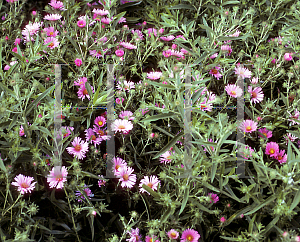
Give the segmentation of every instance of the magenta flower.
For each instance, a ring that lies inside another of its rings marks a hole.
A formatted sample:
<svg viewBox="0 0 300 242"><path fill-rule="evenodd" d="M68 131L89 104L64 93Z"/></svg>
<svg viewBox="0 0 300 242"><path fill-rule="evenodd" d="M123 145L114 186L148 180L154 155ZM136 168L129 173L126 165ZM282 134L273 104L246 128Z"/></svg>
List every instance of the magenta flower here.
<svg viewBox="0 0 300 242"><path fill-rule="evenodd" d="M164 41L171 41L175 39L175 36L171 35L170 35L166 37L164 36L160 37L160 39L162 39Z"/></svg>
<svg viewBox="0 0 300 242"><path fill-rule="evenodd" d="M55 0L50 0L52 1L48 4L51 5L54 9L63 10L64 10L64 7L63 2L62 2Z"/></svg>
<svg viewBox="0 0 300 242"><path fill-rule="evenodd" d="M82 60L78 58L76 58L75 61L74 61L76 66L80 67L82 64Z"/></svg>
<svg viewBox="0 0 300 242"><path fill-rule="evenodd" d="M85 185L83 186L86 187L83 191L85 192L87 197L90 199L92 197L94 197L94 195L90 189ZM75 195L81 198L77 200L79 201L77 202L83 202L81 201L85 200L85 198L80 191L76 191Z"/></svg>
<svg viewBox="0 0 300 242"><path fill-rule="evenodd" d="M285 61L291 61L293 59L292 54L293 53L285 53L284 57Z"/></svg>
<svg viewBox="0 0 300 242"><path fill-rule="evenodd" d="M44 17L45 20L54 21L58 20L62 18L62 15L58 14L50 14L49 16L49 14Z"/></svg>
<svg viewBox="0 0 300 242"><path fill-rule="evenodd" d="M227 220L226 219L225 217L221 217L220 220L221 223L223 223Z"/></svg>
<svg viewBox="0 0 300 242"><path fill-rule="evenodd" d="M154 242L152 241L157 242L161 242L155 238L157 238L157 236L153 235L151 236L146 236L145 238L145 242Z"/></svg>
<svg viewBox="0 0 300 242"><path fill-rule="evenodd" d="M198 242L198 239L201 237L198 232L192 229L186 229L182 234L180 242Z"/></svg>
<svg viewBox="0 0 300 242"><path fill-rule="evenodd" d="M58 47L60 42L58 42L58 40L54 37L47 37L44 41L44 45L49 45L47 46L51 49L55 49L53 48Z"/></svg>
<svg viewBox="0 0 300 242"><path fill-rule="evenodd" d="M96 137L95 133L94 133L93 129L90 128L85 130L86 134L86 142L90 142L89 141L94 144L95 148L97 144L98 145L102 142L102 138L100 137Z"/></svg>
<svg viewBox="0 0 300 242"><path fill-rule="evenodd" d="M230 56L232 51L232 49L230 45L222 45L221 47L221 51L227 54L226 55L226 56Z"/></svg>
<svg viewBox="0 0 300 242"><path fill-rule="evenodd" d="M86 96L90 101L90 97L87 90L84 85L81 85L77 93L78 94L78 98L81 98L82 100L85 99ZM94 88L91 86L90 86L93 93L94 93ZM89 83L88 85L90 85Z"/></svg>
<svg viewBox="0 0 300 242"><path fill-rule="evenodd" d="M64 126L62 126L59 133L58 134L57 138L60 138L62 135L62 138L65 138L71 135L71 131L74 131L74 127Z"/></svg>
<svg viewBox="0 0 300 242"><path fill-rule="evenodd" d="M285 153L285 150L281 150L281 151L277 153L274 157L274 158L278 160L280 164L285 163L286 163L287 159L287 154L283 154Z"/></svg>
<svg viewBox="0 0 300 242"><path fill-rule="evenodd" d="M251 95L251 103L254 102L254 103L258 103L262 101L264 96L263 92L261 87L255 87L252 91L252 86L248 86L248 91Z"/></svg>
<svg viewBox="0 0 300 242"><path fill-rule="evenodd" d="M115 156L112 161L113 163L114 168L114 172L115 176L119 171L119 168L125 166L126 168L127 164L123 159L122 159L118 157L116 158Z"/></svg>
<svg viewBox="0 0 300 242"><path fill-rule="evenodd" d="M124 98L122 98L122 101L120 98L116 98L116 102L117 104L121 104L124 100Z"/></svg>
<svg viewBox="0 0 300 242"><path fill-rule="evenodd" d="M152 33L153 33L156 38L157 34L157 30L153 28L148 28L150 29L147 29L149 37L150 37Z"/></svg>
<svg viewBox="0 0 300 242"><path fill-rule="evenodd" d="M226 91L229 96L230 94L230 96L235 98L240 97L242 96L243 92L243 90L241 88L234 84L228 84L225 88Z"/></svg>
<svg viewBox="0 0 300 242"><path fill-rule="evenodd" d="M102 127L106 124L106 119L102 116L98 116L94 121L94 122L97 126Z"/></svg>
<svg viewBox="0 0 300 242"><path fill-rule="evenodd" d="M112 131L119 132L125 134L129 133L130 129L131 131L133 127L133 124L129 121L125 119L116 119L112 124L111 126L112 130Z"/></svg>
<svg viewBox="0 0 300 242"><path fill-rule="evenodd" d="M119 115L119 117L122 119L133 120L136 118L133 117L133 113L130 111L121 111Z"/></svg>
<svg viewBox="0 0 300 242"><path fill-rule="evenodd" d="M130 167L124 166L123 166L119 168L117 173L116 174L117 177L120 178L121 183L121 187L123 187L132 188L136 182L136 175L131 173L135 172L134 171L134 169Z"/></svg>
<svg viewBox="0 0 300 242"><path fill-rule="evenodd" d="M30 193L34 190L36 182L31 183L34 179L33 177L25 176L21 174L19 174L14 178L15 182L10 183L18 188L18 190L22 195L26 193Z"/></svg>
<svg viewBox="0 0 300 242"><path fill-rule="evenodd" d="M144 176L144 177L140 182L139 186L140 188L140 192L143 193L145 192L149 194L150 196L150 193L144 189L142 187L143 183L144 184L149 187L153 190L156 191L157 189L158 184L160 184L160 182L156 175L155 177L154 175L149 177L148 176Z"/></svg>
<svg viewBox="0 0 300 242"><path fill-rule="evenodd" d="M272 157L276 156L279 150L279 145L275 142L269 142L268 144L267 142L265 153L266 154L270 155L270 157Z"/></svg>
<svg viewBox="0 0 300 242"><path fill-rule="evenodd" d="M117 49L115 52L116 56L121 57L124 55L124 50L120 49Z"/></svg>
<svg viewBox="0 0 300 242"><path fill-rule="evenodd" d="M219 73L219 70L222 68L220 66L216 66L216 67L210 70L209 74L213 75L218 81L222 76L223 75Z"/></svg>
<svg viewBox="0 0 300 242"><path fill-rule="evenodd" d="M93 11L92 12L96 14L102 16L104 16L110 13L109 12L108 10L97 9L93 9Z"/></svg>
<svg viewBox="0 0 300 242"><path fill-rule="evenodd" d="M262 129L258 129L259 132L263 134L266 138L271 138L272 136L272 131L270 131L265 128L260 128ZM258 134L259 137L264 137L262 135Z"/></svg>
<svg viewBox="0 0 300 242"><path fill-rule="evenodd" d="M126 241L131 242L142 242L141 237L139 234L139 228L133 229L132 227L131 231L127 231L127 232L130 236L130 238L128 239L126 239Z"/></svg>
<svg viewBox="0 0 300 242"><path fill-rule="evenodd" d="M86 26L86 21L82 19L80 20L78 20L77 25L78 27L82 28Z"/></svg>
<svg viewBox="0 0 300 242"><path fill-rule="evenodd" d="M171 239L177 239L179 236L179 234L176 230L172 229L171 230L167 232L168 237Z"/></svg>
<svg viewBox="0 0 300 242"><path fill-rule="evenodd" d="M44 28L43 31L47 33L45 34L49 37L56 37L58 35L59 31L55 31L54 28L55 27L51 27L47 28Z"/></svg>
<svg viewBox="0 0 300 242"><path fill-rule="evenodd" d="M212 197L211 198L210 203L213 203L211 202L215 203L219 201L219 196L218 198L217 194L212 193L208 193L208 196Z"/></svg>
<svg viewBox="0 0 300 242"><path fill-rule="evenodd" d="M23 126L21 125L19 132L19 136L25 136L26 138L26 135L25 135Z"/></svg>
<svg viewBox="0 0 300 242"><path fill-rule="evenodd" d="M73 154L76 158L81 159L85 158L86 157L85 154L88 150L88 143L84 142L80 137L75 137L72 143L73 147L68 147L66 148L69 154Z"/></svg>
<svg viewBox="0 0 300 242"><path fill-rule="evenodd" d="M244 132L246 132L250 133L254 131L256 131L257 127L257 122L255 122L251 120L244 120L241 124L239 128Z"/></svg>
<svg viewBox="0 0 300 242"><path fill-rule="evenodd" d="M55 187L58 189L59 189L63 188L64 182L68 181L67 180L66 178L68 174L67 170L64 166L60 167L61 166L54 166L50 172L50 173L47 177L47 182L49 183L49 187L51 188Z"/></svg>
<svg viewBox="0 0 300 242"><path fill-rule="evenodd" d="M108 24L113 20L111 19L106 17L102 17L104 18L101 18L101 22L104 24Z"/></svg>
<svg viewBox="0 0 300 242"><path fill-rule="evenodd" d="M240 66L239 67L235 67L235 74L239 75L237 76L243 79L246 78L251 78L252 73L246 68L244 68Z"/></svg>
<svg viewBox="0 0 300 242"><path fill-rule="evenodd" d="M77 83L77 81L74 81L74 85L77 86L85 86L86 81L87 83L87 78L85 77L81 77L83 78L79 78Z"/></svg>

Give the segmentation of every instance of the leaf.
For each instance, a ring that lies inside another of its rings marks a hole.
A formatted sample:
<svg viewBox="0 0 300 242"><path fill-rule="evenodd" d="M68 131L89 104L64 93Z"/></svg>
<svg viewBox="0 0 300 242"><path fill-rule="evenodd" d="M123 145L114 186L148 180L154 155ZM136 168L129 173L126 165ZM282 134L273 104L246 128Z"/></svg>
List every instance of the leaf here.
<svg viewBox="0 0 300 242"><path fill-rule="evenodd" d="M224 3L223 2L222 6L231 5L240 4L240 1L228 1Z"/></svg>
<svg viewBox="0 0 300 242"><path fill-rule="evenodd" d="M171 134L165 130L159 127L154 124L152 124L153 128L157 129L163 133L171 137L172 138L175 136Z"/></svg>
<svg viewBox="0 0 300 242"><path fill-rule="evenodd" d="M178 215L180 215L183 211L187 203L189 195L189 188L188 186L185 190L184 196L180 210Z"/></svg>
<svg viewBox="0 0 300 242"><path fill-rule="evenodd" d="M126 20L128 23L134 23L138 22L138 20L142 19L139 17L127 17Z"/></svg>
<svg viewBox="0 0 300 242"><path fill-rule="evenodd" d="M149 187L147 185L143 184L142 187L143 189L150 193L150 195L151 195L156 198L160 198L160 197L159 193L158 193L154 191Z"/></svg>
<svg viewBox="0 0 300 242"><path fill-rule="evenodd" d="M101 179L97 176L91 173L85 171L81 171L81 174L85 175L85 176L93 178L98 180Z"/></svg>
<svg viewBox="0 0 300 242"><path fill-rule="evenodd" d="M275 194L271 196L262 203L254 208L253 210L243 215L250 215L254 213L266 205L270 203L274 200L276 199L276 194Z"/></svg>
<svg viewBox="0 0 300 242"><path fill-rule="evenodd" d="M87 90L90 97L91 99L93 95L91 87L89 83L87 81L85 84L86 91Z"/></svg>
<svg viewBox="0 0 300 242"><path fill-rule="evenodd" d="M7 170L1 157L0 158L0 169L6 174L7 174Z"/></svg>
<svg viewBox="0 0 300 242"><path fill-rule="evenodd" d="M148 117L140 121L144 122L148 122L155 121L160 119L169 118L174 116L177 114L171 113L162 113L164 114L159 114Z"/></svg>
<svg viewBox="0 0 300 242"><path fill-rule="evenodd" d="M175 90L176 88L172 85L168 84L158 83L150 81L147 80L147 83L151 84L151 85L165 88Z"/></svg>
<svg viewBox="0 0 300 242"><path fill-rule="evenodd" d="M206 116L207 117L215 122L217 122L215 119L210 116L205 112L199 109L195 108L192 107L192 112L196 112L201 114L202 115Z"/></svg>
<svg viewBox="0 0 300 242"><path fill-rule="evenodd" d="M217 163L213 163L212 167L211 176L211 182L212 184L217 170Z"/></svg>
<svg viewBox="0 0 300 242"><path fill-rule="evenodd" d="M212 211L207 208L194 199L192 198L190 198L190 200L192 203L193 204L194 204L201 210L206 212L210 214L214 214L214 211Z"/></svg>
<svg viewBox="0 0 300 242"><path fill-rule="evenodd" d="M169 217L174 211L175 210L171 209L171 206L168 206L168 208L163 215L161 219L161 222L162 224L166 222Z"/></svg>
<svg viewBox="0 0 300 242"><path fill-rule="evenodd" d="M68 35L66 35L66 36L72 44L79 55L80 53L81 55L81 52L79 48L79 47L75 41L74 43L74 40Z"/></svg>
<svg viewBox="0 0 300 242"><path fill-rule="evenodd" d="M144 1L131 1L133 2L129 2L124 4L119 4L121 5L117 8L120 9L126 8L138 5L142 3Z"/></svg>
<svg viewBox="0 0 300 242"><path fill-rule="evenodd" d="M262 230L262 236L263 236L271 229L275 226L278 221L280 217L280 215L276 215L276 216L267 226L267 228L266 226L263 232Z"/></svg>
<svg viewBox="0 0 300 242"><path fill-rule="evenodd" d="M185 9L196 10L195 7L191 6L193 5L183 4L179 4L171 7L168 7L168 9Z"/></svg>
<svg viewBox="0 0 300 242"><path fill-rule="evenodd" d="M126 13L126 11L123 12L119 13L118 15L114 16L116 18L113 23L112 26L112 27L114 30L119 21ZM120 10L123 6L120 6L122 7L119 7Z"/></svg>
<svg viewBox="0 0 300 242"><path fill-rule="evenodd" d="M297 193L296 193L292 203L290 206L289 211L290 212L299 204L300 200L300 189L298 189Z"/></svg>

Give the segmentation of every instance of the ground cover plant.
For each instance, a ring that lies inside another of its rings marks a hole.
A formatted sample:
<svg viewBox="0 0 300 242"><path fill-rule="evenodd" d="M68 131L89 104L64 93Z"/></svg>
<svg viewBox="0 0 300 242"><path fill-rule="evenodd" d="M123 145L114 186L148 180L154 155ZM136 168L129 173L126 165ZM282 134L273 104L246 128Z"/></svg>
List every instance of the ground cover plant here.
<svg viewBox="0 0 300 242"><path fill-rule="evenodd" d="M35 1L7 0L0 3L0 135L0 241L127 241L131 242L178 241L182 242L213 241L300 241L299 191L300 134L299 25L300 5L298 1L285 0L277 1L215 1L190 0L150 1L115 0L83 1L67 0Z"/></svg>

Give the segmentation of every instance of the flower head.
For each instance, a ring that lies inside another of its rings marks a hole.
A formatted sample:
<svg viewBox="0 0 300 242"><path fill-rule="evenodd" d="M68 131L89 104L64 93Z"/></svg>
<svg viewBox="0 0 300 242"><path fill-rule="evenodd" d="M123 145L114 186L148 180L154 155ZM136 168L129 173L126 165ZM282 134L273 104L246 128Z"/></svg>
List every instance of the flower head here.
<svg viewBox="0 0 300 242"><path fill-rule="evenodd" d="M162 74L162 72L149 72L151 73L147 73L147 78L152 80L156 80L160 78L161 78Z"/></svg>
<svg viewBox="0 0 300 242"><path fill-rule="evenodd" d="M85 85L81 85L77 93L78 94L78 98L81 98L82 100L85 99L86 96L90 101L90 97L86 88ZM91 86L90 86L93 93L94 93L94 88ZM88 85L90 85L89 83Z"/></svg>
<svg viewBox="0 0 300 242"><path fill-rule="evenodd" d="M60 10L64 10L64 7L63 2L62 2L55 0L50 0L52 1L48 4L52 6L52 8Z"/></svg>
<svg viewBox="0 0 300 242"><path fill-rule="evenodd" d="M53 167L49 174L47 178L47 182L49 183L49 187L51 188L56 187L57 189L61 189L63 186L64 182L68 181L67 180L66 178L68 174L67 169L63 166L56 166L54 167Z"/></svg>
<svg viewBox="0 0 300 242"><path fill-rule="evenodd" d="M131 131L133 127L133 124L129 121L125 119L117 119L112 123L112 127L111 127L113 131L117 132L121 132L121 133L125 134L129 133L130 129Z"/></svg>
<svg viewBox="0 0 300 242"><path fill-rule="evenodd" d="M80 67L82 64L82 60L78 58L76 58L75 61L74 61L76 66Z"/></svg>
<svg viewBox="0 0 300 242"><path fill-rule="evenodd" d="M62 18L62 15L58 14L50 14L49 16L49 14L44 17L45 20L54 21L58 20Z"/></svg>
<svg viewBox="0 0 300 242"><path fill-rule="evenodd" d="M262 129L258 129L259 132L263 134L266 138L271 138L272 136L272 131L270 131L265 128L260 128ZM258 134L259 137L264 137L262 135Z"/></svg>
<svg viewBox="0 0 300 242"><path fill-rule="evenodd" d="M241 124L239 128L244 132L246 132L250 133L254 131L256 131L257 127L257 122L255 122L251 120L244 120Z"/></svg>
<svg viewBox="0 0 300 242"><path fill-rule="evenodd" d="M87 197L90 199L90 197L93 197L94 195L90 189L91 188L88 188L85 184L84 187L86 187L83 191L85 192ZM85 198L83 194L79 191L76 191L75 195L81 198L77 200L79 201L77 202L83 202L81 201L85 200Z"/></svg>
<svg viewBox="0 0 300 242"><path fill-rule="evenodd" d="M78 20L77 25L78 27L82 28L86 26L86 21L84 20Z"/></svg>
<svg viewBox="0 0 300 242"><path fill-rule="evenodd" d="M235 74L239 75L237 76L243 79L246 78L251 78L252 73L246 68L244 68L240 66L238 67L236 67L235 70Z"/></svg>
<svg viewBox="0 0 300 242"><path fill-rule="evenodd" d="M106 119L102 116L98 116L94 121L94 122L97 126L102 127L106 124Z"/></svg>
<svg viewBox="0 0 300 242"><path fill-rule="evenodd" d="M179 234L176 230L172 229L170 231L169 230L167 234L170 239L177 239L179 236Z"/></svg>
<svg viewBox="0 0 300 242"><path fill-rule="evenodd" d="M270 155L270 157L275 157L277 154L279 150L279 145L275 142L270 142L266 144L266 148L265 153L266 154Z"/></svg>
<svg viewBox="0 0 300 242"><path fill-rule="evenodd" d="M165 153L160 156L160 163L164 163L166 164L171 162L172 160L171 156L174 154L174 150L171 154L171 151L166 151Z"/></svg>
<svg viewBox="0 0 300 242"><path fill-rule="evenodd" d="M119 171L119 168L125 166L127 166L127 163L122 159L118 157L114 157L112 161L113 162L114 172L115 176Z"/></svg>
<svg viewBox="0 0 300 242"><path fill-rule="evenodd" d="M13 179L16 181L11 183L11 184L19 188L18 189L22 195L26 193L31 193L32 190L34 190L36 182L31 183L34 179L33 177L25 176L21 174L19 174Z"/></svg>
<svg viewBox="0 0 300 242"><path fill-rule="evenodd" d="M53 48L58 47L60 42L54 37L47 37L44 41L44 45L49 45L47 46L51 49L55 49Z"/></svg>
<svg viewBox="0 0 300 242"><path fill-rule="evenodd" d="M175 39L175 36L171 35L170 35L166 37L164 36L160 37L160 39L162 39L164 41L171 41Z"/></svg>
<svg viewBox="0 0 300 242"><path fill-rule="evenodd" d="M214 76L218 81L222 76L223 75L219 73L219 70L222 68L219 66L215 66L215 68L211 69L209 73L210 74Z"/></svg>
<svg viewBox="0 0 300 242"><path fill-rule="evenodd" d="M251 95L251 103L254 102L254 103L258 103L262 101L264 96L263 91L262 93L262 88L260 87L255 87L252 91L252 86L248 86L248 91Z"/></svg>
<svg viewBox="0 0 300 242"><path fill-rule="evenodd" d="M68 147L66 148L69 154L72 154L79 159L81 159L85 158L85 154L88 150L88 143L84 142L80 137L75 137L72 143L73 147Z"/></svg>
<svg viewBox="0 0 300 242"><path fill-rule="evenodd" d="M116 174L117 177L120 178L121 183L121 187L123 187L132 188L134 185L136 181L136 175L131 173L135 172L134 171L133 168L125 166L123 166L119 168L117 173Z"/></svg>
<svg viewBox="0 0 300 242"><path fill-rule="evenodd" d="M102 142L102 138L97 136L96 135L93 130L93 129L90 128L85 130L86 134L86 142L89 142L89 139L91 143L94 143L95 148L97 144L98 145Z"/></svg>
<svg viewBox="0 0 300 242"><path fill-rule="evenodd" d="M234 84L228 84L225 88L225 89L228 94L229 95L235 98L240 97L242 96L243 92L243 90L241 88Z"/></svg>
<svg viewBox="0 0 300 242"><path fill-rule="evenodd" d="M74 85L77 86L85 86L86 81L87 83L87 78L85 77L81 77L83 78L79 78L78 81L74 81Z"/></svg>
<svg viewBox="0 0 300 242"><path fill-rule="evenodd" d="M92 12L96 14L102 16L104 16L110 13L109 12L108 10L97 9L93 9L93 11Z"/></svg>
<svg viewBox="0 0 300 242"><path fill-rule="evenodd" d="M217 194L212 193L208 193L208 197L209 195L211 199L210 202L211 204L212 202L215 203L219 201L219 196L218 198Z"/></svg>
<svg viewBox="0 0 300 242"><path fill-rule="evenodd" d="M198 240L200 237L199 233L196 231L192 229L187 229L182 233L181 240L180 242L198 242Z"/></svg>
<svg viewBox="0 0 300 242"><path fill-rule="evenodd" d="M128 239L126 239L126 241L131 242L141 242L141 236L139 234L139 228L133 229L132 227L131 231L127 231L127 232L130 236L130 238Z"/></svg>
<svg viewBox="0 0 300 242"><path fill-rule="evenodd" d="M285 61L291 61L293 59L292 54L293 53L285 53L284 57Z"/></svg>
<svg viewBox="0 0 300 242"><path fill-rule="evenodd" d="M127 49L137 49L137 46L136 46L132 44L127 42L120 42L122 43L118 44Z"/></svg>
<svg viewBox="0 0 300 242"><path fill-rule="evenodd" d="M287 154L283 154L285 153L285 150L281 150L280 152L276 152L278 153L273 157L278 160L280 164L285 163L286 163L287 159Z"/></svg>
<svg viewBox="0 0 300 242"><path fill-rule="evenodd" d="M156 191L157 189L157 187L160 182L157 177L153 175L154 176L147 177L149 176L144 176L144 177L140 182L139 186L140 188L140 192L142 193L147 192L150 196L150 193L146 191L146 190L142 188L143 183L144 184L149 187L153 190Z"/></svg>
<svg viewBox="0 0 300 242"><path fill-rule="evenodd" d="M121 111L119 115L119 117L122 119L133 120L136 118L133 117L133 113L130 111Z"/></svg>
<svg viewBox="0 0 300 242"><path fill-rule="evenodd" d="M99 176L101 175L97 175L102 178L102 179L99 179L98 181L98 185L100 188L103 184L104 187L106 183L106 179L105 181L103 178L103 175Z"/></svg>
<svg viewBox="0 0 300 242"><path fill-rule="evenodd" d="M48 28L44 28L43 31L47 33L45 34L49 37L56 37L58 35L59 31L56 30L55 32L54 27L50 27Z"/></svg>

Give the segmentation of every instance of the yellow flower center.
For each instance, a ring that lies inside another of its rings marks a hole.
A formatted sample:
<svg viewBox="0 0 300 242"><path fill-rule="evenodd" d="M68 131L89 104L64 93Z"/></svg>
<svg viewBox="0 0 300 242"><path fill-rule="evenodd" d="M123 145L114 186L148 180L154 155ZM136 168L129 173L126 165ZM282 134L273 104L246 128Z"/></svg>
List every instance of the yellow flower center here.
<svg viewBox="0 0 300 242"><path fill-rule="evenodd" d="M192 235L188 235L186 239L189 241L192 241L193 240L193 236Z"/></svg>
<svg viewBox="0 0 300 242"><path fill-rule="evenodd" d="M52 35L55 33L51 32L48 34L52 36Z"/></svg>
<svg viewBox="0 0 300 242"><path fill-rule="evenodd" d="M99 126L102 126L103 124L102 120L101 122L100 120L98 123Z"/></svg>
<svg viewBox="0 0 300 242"><path fill-rule="evenodd" d="M251 129L251 126L247 126L246 129L247 131L251 131L252 127Z"/></svg>
<svg viewBox="0 0 300 242"><path fill-rule="evenodd" d="M236 95L236 92L235 91L231 91L232 96L233 95Z"/></svg>
<svg viewBox="0 0 300 242"><path fill-rule="evenodd" d="M212 69L212 73L215 74L219 73L218 72L218 70L216 69Z"/></svg>
<svg viewBox="0 0 300 242"><path fill-rule="evenodd" d="M123 177L124 181L127 181L129 179L129 175L128 174L124 174Z"/></svg>
<svg viewBox="0 0 300 242"><path fill-rule="evenodd" d="M272 147L269 152L269 153L274 154L275 152L275 151Z"/></svg>
<svg viewBox="0 0 300 242"><path fill-rule="evenodd" d="M26 189L27 188L30 186L26 183L24 181L22 184L21 182L21 187Z"/></svg>
<svg viewBox="0 0 300 242"><path fill-rule="evenodd" d="M80 151L81 149L81 145L76 145L75 147L75 151Z"/></svg>
<svg viewBox="0 0 300 242"><path fill-rule="evenodd" d="M125 126L124 125L120 125L119 124L118 129L125 129Z"/></svg>

